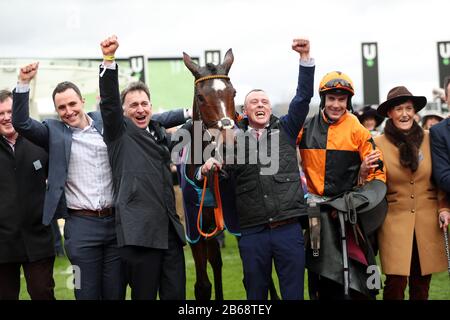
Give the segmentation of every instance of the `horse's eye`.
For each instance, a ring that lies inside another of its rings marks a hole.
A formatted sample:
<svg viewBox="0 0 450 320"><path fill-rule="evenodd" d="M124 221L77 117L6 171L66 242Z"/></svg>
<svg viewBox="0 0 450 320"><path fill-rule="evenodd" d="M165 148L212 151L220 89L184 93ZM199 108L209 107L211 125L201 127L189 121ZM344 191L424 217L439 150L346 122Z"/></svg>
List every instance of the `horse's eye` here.
<svg viewBox="0 0 450 320"><path fill-rule="evenodd" d="M197 94L197 97L198 101L203 103L205 100L204 96L200 94Z"/></svg>

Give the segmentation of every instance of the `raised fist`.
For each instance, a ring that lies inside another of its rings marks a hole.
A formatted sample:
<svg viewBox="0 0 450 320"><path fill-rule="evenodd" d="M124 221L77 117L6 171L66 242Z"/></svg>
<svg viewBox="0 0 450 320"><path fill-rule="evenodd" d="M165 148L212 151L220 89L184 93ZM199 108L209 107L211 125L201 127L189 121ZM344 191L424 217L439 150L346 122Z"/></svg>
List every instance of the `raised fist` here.
<svg viewBox="0 0 450 320"><path fill-rule="evenodd" d="M33 79L36 74L38 70L39 62L35 62L27 65L21 68L20 69L19 78L19 82L23 84L28 84Z"/></svg>
<svg viewBox="0 0 450 320"><path fill-rule="evenodd" d="M116 51L119 46L118 39L117 41L117 36L113 35L104 40L100 43L101 49L104 56L114 56L114 55Z"/></svg>
<svg viewBox="0 0 450 320"><path fill-rule="evenodd" d="M302 38L298 38L293 40L292 47L293 50L299 53L302 60L309 60L310 47L310 43L309 40Z"/></svg>

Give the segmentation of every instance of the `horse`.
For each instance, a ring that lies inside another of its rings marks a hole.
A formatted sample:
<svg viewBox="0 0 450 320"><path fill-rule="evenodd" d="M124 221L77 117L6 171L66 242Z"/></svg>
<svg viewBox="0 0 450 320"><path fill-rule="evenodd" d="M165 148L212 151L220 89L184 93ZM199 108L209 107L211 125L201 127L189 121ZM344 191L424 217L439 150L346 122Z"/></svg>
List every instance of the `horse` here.
<svg viewBox="0 0 450 320"><path fill-rule="evenodd" d="M225 229L235 236L240 236L240 232L234 198L234 181L232 176L218 181L217 174L215 181L212 175L208 175L210 184L204 186L201 197L200 192L193 181L196 170L205 161L203 154L207 147L212 151L212 155L220 159L225 165L228 159L225 155L226 151L234 147L234 134L235 124L239 117L235 109L234 99L236 92L230 80L228 73L235 59L230 48L225 54L223 63L216 65L209 63L202 67L195 63L188 54L183 53L184 64L191 72L195 79L194 86L192 125L187 127L190 133L191 140L189 147L184 149L178 169L180 184L182 190L185 215L187 239L190 245L195 264L196 274L196 280L194 290L196 300L211 300L212 286L207 273L207 263L209 262L213 271L215 295L215 300L223 300L222 271L222 260L219 242L214 237ZM270 293L272 299L279 298L272 281ZM194 163L196 150L201 152L201 163ZM205 191L210 191L210 200L205 200ZM201 132L200 136L196 134L196 123ZM219 207L222 216L218 216L215 207Z"/></svg>
<svg viewBox="0 0 450 320"><path fill-rule="evenodd" d="M187 128L190 132L191 142L188 149L184 150L184 157L182 161L185 165L178 166L179 179L183 195L183 201L186 220L186 227L187 239L190 245L195 264L196 278L194 289L196 300L211 300L212 286L207 273L207 263L209 262L213 271L215 295L216 300L223 300L222 273L222 258L219 244L214 237L222 231L223 221L215 221L214 208L218 204L211 204L210 200L202 203L203 207L199 213L199 198L187 200L193 196L193 182L196 168L203 163L203 152L207 147L212 145L212 151L214 155L219 146L228 139L227 130L234 128L236 119L234 100L236 92L228 76L229 71L234 59L231 48L226 54L222 64L216 65L208 63L202 68L194 62L188 54L183 53L183 59L186 66L191 72L195 79L193 105L192 126ZM239 236L237 217L231 217L233 226L231 232ZM224 183L220 182L221 193L224 197L231 196L234 190L222 191ZM196 149L201 152L201 163L194 163ZM201 135L196 137L195 124L200 124ZM205 134L214 141L206 141L202 139ZM230 208L231 213L236 216L236 208ZM234 202L225 199L227 203ZM212 129L216 130L214 135ZM201 221L198 221L201 214Z"/></svg>

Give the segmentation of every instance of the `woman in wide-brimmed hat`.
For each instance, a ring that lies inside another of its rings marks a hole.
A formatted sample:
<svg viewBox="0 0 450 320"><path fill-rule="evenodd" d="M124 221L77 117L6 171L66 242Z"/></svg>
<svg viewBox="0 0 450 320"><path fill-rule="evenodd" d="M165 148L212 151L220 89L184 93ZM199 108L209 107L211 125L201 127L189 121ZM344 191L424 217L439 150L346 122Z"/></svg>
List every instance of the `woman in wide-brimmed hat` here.
<svg viewBox="0 0 450 320"><path fill-rule="evenodd" d="M377 129L383 122L384 121L384 117L378 114L376 109L371 105L366 105L366 106L357 112L356 113L357 118L364 127L369 130L373 137L377 136L381 134Z"/></svg>
<svg viewBox="0 0 450 320"><path fill-rule="evenodd" d="M387 198L389 206L386 218L378 233L380 257L383 273L387 274L384 290L384 299L404 299L404 292L409 279L409 295L411 300L427 299L431 277L431 273L446 271L447 265L442 234L439 228L439 218L440 214L444 219L450 219L450 214L444 201L438 201L438 190L432 183L431 157L428 131L422 129L414 120L414 115L426 105L427 101L425 97L412 95L406 87L400 86L392 89L388 92L387 100L380 105L377 110L380 115L388 118L385 125L384 134L375 138L376 143L383 153L386 167L387 179ZM439 198L444 198L444 194L439 191Z"/></svg>

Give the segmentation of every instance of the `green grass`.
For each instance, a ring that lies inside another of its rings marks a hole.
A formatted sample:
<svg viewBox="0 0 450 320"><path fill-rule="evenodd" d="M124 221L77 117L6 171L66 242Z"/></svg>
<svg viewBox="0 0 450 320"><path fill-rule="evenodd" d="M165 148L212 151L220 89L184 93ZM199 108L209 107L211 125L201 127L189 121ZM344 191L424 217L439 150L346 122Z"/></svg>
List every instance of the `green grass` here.
<svg viewBox="0 0 450 320"><path fill-rule="evenodd" d="M226 247L222 249L223 271L223 283L224 299L229 300L245 300L246 296L242 281L243 274L241 261L237 247L237 242L234 236L227 234L225 238L226 242ZM73 291L67 288L66 284L70 276L68 269L70 264L66 257L62 258L58 257L55 262L54 272L55 284L55 295L58 300L74 300ZM450 280L447 272L437 274L433 274L429 295L430 300L450 300ZM194 300L195 267L189 245L185 249L187 282L186 287L186 296L188 300ZM22 276L20 299L29 299L24 278ZM307 278L305 272L305 298L308 299ZM213 281L212 270L208 265L208 272L211 283ZM278 289L278 281L274 272L273 275L275 283ZM382 291L377 297L377 299L382 299ZM127 296L127 300L131 295L128 289ZM384 275L382 278L384 283Z"/></svg>

